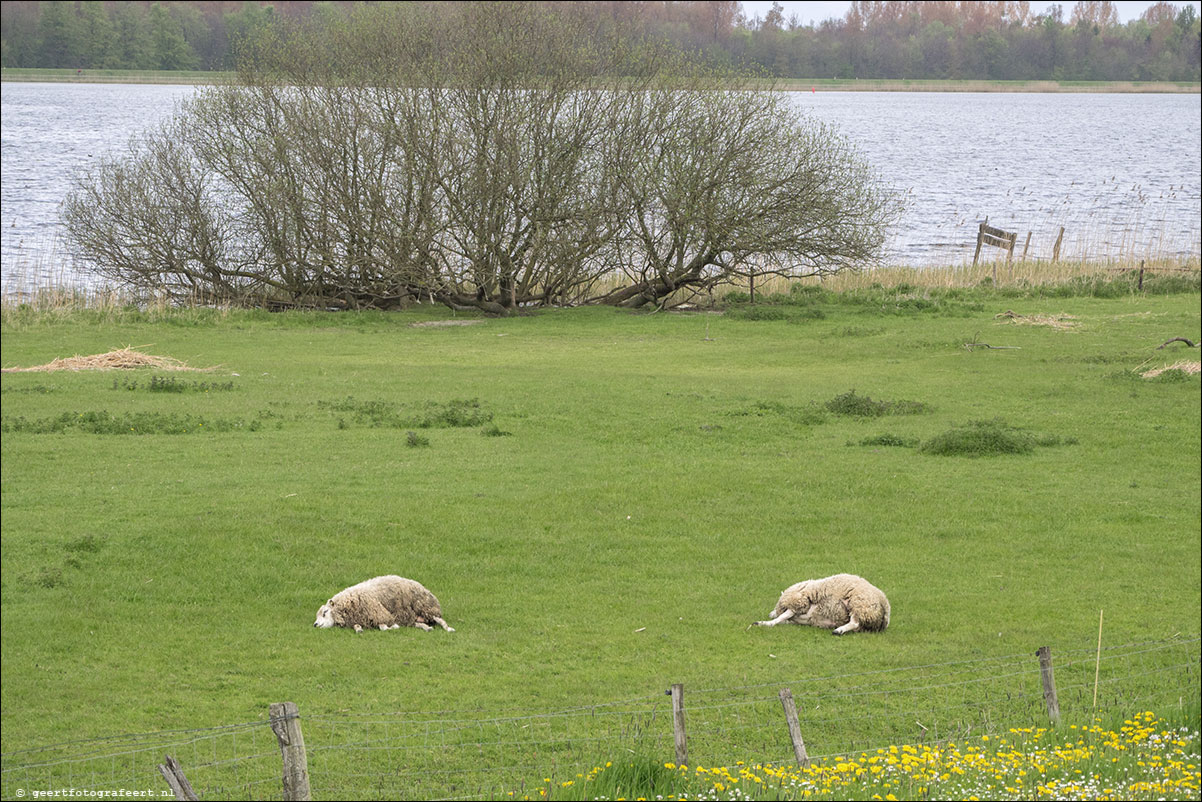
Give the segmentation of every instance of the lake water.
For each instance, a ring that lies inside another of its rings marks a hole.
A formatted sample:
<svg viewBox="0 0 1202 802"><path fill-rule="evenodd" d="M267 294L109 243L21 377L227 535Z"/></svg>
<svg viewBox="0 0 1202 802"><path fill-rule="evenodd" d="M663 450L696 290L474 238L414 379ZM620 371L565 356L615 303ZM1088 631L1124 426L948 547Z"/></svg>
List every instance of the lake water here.
<svg viewBox="0 0 1202 802"><path fill-rule="evenodd" d="M1197 95L1121 94L909 93L818 92L793 94L793 100L818 118L838 125L891 185L907 194L909 210L890 244L889 261L912 266L971 262L978 223L986 219L994 226L1019 232L1019 250L1031 231L1030 258L1048 258L1061 226L1066 229L1061 257L1111 258L1152 255L1197 255L1202 245L1202 106ZM176 102L198 90L191 86L95 84L6 83L2 85L0 268L5 291L28 289L31 284L87 282L71 272L59 237L58 206L69 188L72 172L101 156L121 152L138 133L171 113Z"/></svg>

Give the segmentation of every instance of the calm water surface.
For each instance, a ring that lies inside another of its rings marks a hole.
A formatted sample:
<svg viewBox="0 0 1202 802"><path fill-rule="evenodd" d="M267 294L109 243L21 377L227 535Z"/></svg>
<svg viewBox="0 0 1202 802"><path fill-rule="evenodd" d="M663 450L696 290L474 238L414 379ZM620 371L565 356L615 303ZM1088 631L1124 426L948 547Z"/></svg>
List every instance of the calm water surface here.
<svg viewBox="0 0 1202 802"><path fill-rule="evenodd" d="M817 92L795 94L792 99L816 117L839 126L887 182L908 196L908 212L890 244L889 261L914 266L971 261L979 221L1020 232L1019 247L1031 231L1030 256L1048 258L1061 225L1066 229L1062 255L1101 259L1158 254L1198 254L1202 237L1202 107L1197 95ZM142 130L171 114L177 101L198 90L191 86L4 83L2 87L2 183L0 269L6 291L18 290L39 283L87 280L72 274L59 237L58 206L69 189L72 173L101 156L121 153Z"/></svg>

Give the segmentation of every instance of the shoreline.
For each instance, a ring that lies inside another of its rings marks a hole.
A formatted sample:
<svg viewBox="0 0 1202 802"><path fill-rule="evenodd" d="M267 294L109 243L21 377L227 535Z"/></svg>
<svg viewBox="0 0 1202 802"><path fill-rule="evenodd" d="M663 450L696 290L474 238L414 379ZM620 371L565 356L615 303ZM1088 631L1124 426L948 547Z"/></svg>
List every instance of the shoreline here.
<svg viewBox="0 0 1202 802"><path fill-rule="evenodd" d="M924 79L812 79L782 78L773 80L777 90L793 92L817 91L866 92L1053 93L1123 93L1202 94L1202 83L1173 81L1065 81L1043 80L1017 81L964 79L960 80ZM234 77L233 72L40 69L31 68L10 68L0 70L0 82L214 85L228 81Z"/></svg>

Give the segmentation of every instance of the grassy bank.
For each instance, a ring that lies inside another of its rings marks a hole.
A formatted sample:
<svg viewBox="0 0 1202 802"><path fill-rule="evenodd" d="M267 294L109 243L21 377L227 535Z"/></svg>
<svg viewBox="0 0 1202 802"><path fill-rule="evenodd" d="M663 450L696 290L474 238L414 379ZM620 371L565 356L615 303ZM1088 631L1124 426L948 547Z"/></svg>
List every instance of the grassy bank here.
<svg viewBox="0 0 1202 802"><path fill-rule="evenodd" d="M1202 90L1202 84L1194 82L1146 81L1025 81L866 79L779 79L777 83L783 91L864 91L887 92L992 92L1129 93L1197 93ZM32 82L127 83L192 84L218 83L231 79L231 72L207 71L83 70L58 69L7 68L0 72L0 80Z"/></svg>
<svg viewBox="0 0 1202 802"><path fill-rule="evenodd" d="M790 91L863 91L886 92L1005 92L1044 93L1200 93L1202 85L1196 82L1149 81L1073 81L935 80L884 79L780 79L781 88Z"/></svg>
<svg viewBox="0 0 1202 802"><path fill-rule="evenodd" d="M0 80L8 82L102 83L199 85L221 83L230 79L234 73L217 71L124 70L112 69L88 69L84 70L31 68L5 68L0 73Z"/></svg>
<svg viewBox="0 0 1202 802"><path fill-rule="evenodd" d="M1153 290L1103 282L1054 293L866 288L837 296L805 289L721 314L631 314L608 309L559 310L502 320L455 316L441 309L355 314L5 307L2 362L5 369L129 346L209 371L27 372L3 374L3 796L25 783L161 784L152 766L171 750L206 797L278 795L279 750L264 722L268 703L295 700L302 712L317 797L498 794L635 747L672 759L665 687L685 683L693 760L706 766L789 759L777 689L792 686L812 754L1033 725L1043 715L1036 647L1053 648L1066 723L1090 723L1100 609L1104 609L1098 715L1196 708L1199 609L1199 377L1176 369L1147 380L1139 374L1198 355L1171 337L1201 338L1197 282ZM839 638L808 628L747 629L792 581L844 571L862 574L889 593L894 619L886 633ZM320 631L311 626L317 607L340 588L384 572L419 578L438 595L455 633ZM35 746L158 732L28 753ZM992 444L1012 440L1021 448L994 456ZM925 446L952 438L952 454Z"/></svg>

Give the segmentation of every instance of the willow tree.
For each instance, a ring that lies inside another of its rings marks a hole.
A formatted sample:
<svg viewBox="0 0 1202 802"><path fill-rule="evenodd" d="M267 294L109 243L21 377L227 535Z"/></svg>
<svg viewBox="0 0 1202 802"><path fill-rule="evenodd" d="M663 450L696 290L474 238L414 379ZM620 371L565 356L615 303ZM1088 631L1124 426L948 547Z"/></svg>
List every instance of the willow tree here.
<svg viewBox="0 0 1202 802"><path fill-rule="evenodd" d="M701 85L672 83L651 91L628 96L609 146L610 160L620 191L615 205L624 211L623 226L613 245L628 281L600 299L607 303L633 307L661 301L683 289L704 290L743 274L774 274L792 278L827 275L878 260L890 226L901 212L896 198L849 142L830 127L805 117L787 95L767 87L727 82L716 76L703 76Z"/></svg>
<svg viewBox="0 0 1202 802"><path fill-rule="evenodd" d="M631 307L662 301L682 289L705 289L751 269L793 276L827 273L868 262L878 253L895 206L845 140L796 113L787 96L698 69L685 58L616 28L580 6L551 3L369 4L322 26L270 26L244 43L237 82L202 90L163 127L141 139L130 151L81 175L63 210L67 233L76 254L104 275L130 286L204 300L386 308L422 299L504 315L530 305L572 303L594 296L598 279L618 277L622 286L598 300Z"/></svg>

